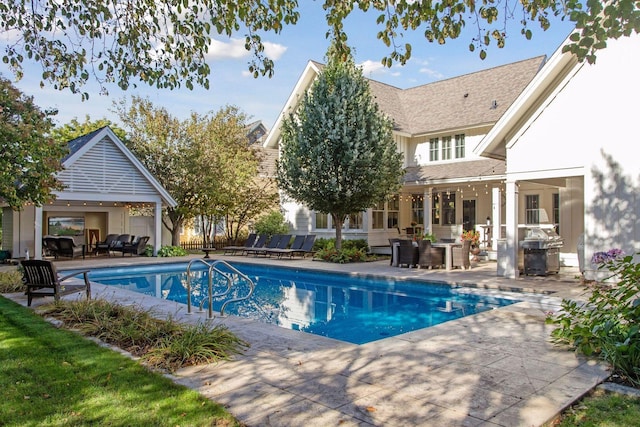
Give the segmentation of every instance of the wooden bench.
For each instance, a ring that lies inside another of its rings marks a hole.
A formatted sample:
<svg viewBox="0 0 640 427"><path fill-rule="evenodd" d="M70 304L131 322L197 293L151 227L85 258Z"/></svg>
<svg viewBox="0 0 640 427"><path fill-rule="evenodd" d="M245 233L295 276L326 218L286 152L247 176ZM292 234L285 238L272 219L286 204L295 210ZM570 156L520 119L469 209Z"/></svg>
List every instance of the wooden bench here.
<svg viewBox="0 0 640 427"><path fill-rule="evenodd" d="M206 259L210 258L209 253L211 252L215 252L216 250L216 248L200 248L201 251L205 252L205 254L204 258Z"/></svg>

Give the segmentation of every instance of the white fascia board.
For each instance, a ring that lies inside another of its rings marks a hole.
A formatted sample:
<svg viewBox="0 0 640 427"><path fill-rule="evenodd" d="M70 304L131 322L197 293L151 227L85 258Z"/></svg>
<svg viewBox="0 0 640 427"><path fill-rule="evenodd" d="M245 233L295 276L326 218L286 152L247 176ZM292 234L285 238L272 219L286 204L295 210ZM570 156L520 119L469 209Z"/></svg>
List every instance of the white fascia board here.
<svg viewBox="0 0 640 427"><path fill-rule="evenodd" d="M320 72L320 69L316 63L310 60L297 82L291 94L277 118L275 123L265 139L262 147L269 148L278 148L281 132L282 123L287 114L295 110L305 94Z"/></svg>

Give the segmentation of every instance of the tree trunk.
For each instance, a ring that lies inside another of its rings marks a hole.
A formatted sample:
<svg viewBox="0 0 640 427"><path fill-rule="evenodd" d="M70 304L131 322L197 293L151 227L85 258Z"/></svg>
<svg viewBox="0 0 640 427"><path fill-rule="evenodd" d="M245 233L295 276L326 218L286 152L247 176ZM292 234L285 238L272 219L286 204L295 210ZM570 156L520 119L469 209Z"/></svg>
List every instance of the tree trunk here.
<svg viewBox="0 0 640 427"><path fill-rule="evenodd" d="M330 214L332 215L333 223L335 227L336 232L336 236L335 249L340 250L342 246L342 229L344 222L344 220L346 216L339 216L335 214Z"/></svg>

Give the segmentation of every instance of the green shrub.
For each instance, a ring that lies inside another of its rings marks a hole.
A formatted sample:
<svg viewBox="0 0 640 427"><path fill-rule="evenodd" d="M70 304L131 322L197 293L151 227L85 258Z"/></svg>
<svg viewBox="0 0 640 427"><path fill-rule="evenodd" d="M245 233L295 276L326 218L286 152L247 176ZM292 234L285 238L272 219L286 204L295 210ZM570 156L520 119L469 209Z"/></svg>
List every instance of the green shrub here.
<svg viewBox="0 0 640 427"><path fill-rule="evenodd" d="M600 268L609 270L612 276L617 278L618 282L614 284L595 284L587 304L563 299L561 312L555 315L550 314L546 321L559 327L552 332L552 337L555 342L569 345L577 351L587 356L594 355L611 364L615 372L636 386L640 385L640 264L634 263L632 255L620 258L609 259L601 263Z"/></svg>
<svg viewBox="0 0 640 427"><path fill-rule="evenodd" d="M437 242L437 239L435 235L431 233L425 233L422 238L425 240L429 240L433 243Z"/></svg>
<svg viewBox="0 0 640 427"><path fill-rule="evenodd" d="M366 239L342 239L342 249L356 249L364 251L366 254L368 251L368 243ZM314 243L314 251L326 250L335 248L335 238L317 238Z"/></svg>
<svg viewBox="0 0 640 427"><path fill-rule="evenodd" d="M278 211L271 211L271 212L261 217L256 221L254 226L256 233L261 234L266 234L270 236L277 234L285 234L289 233L289 227L284 218L282 213Z"/></svg>
<svg viewBox="0 0 640 427"><path fill-rule="evenodd" d="M165 257L184 256L188 255L188 252L184 249L178 246L162 246L158 252L157 256L160 257Z"/></svg>
<svg viewBox="0 0 640 427"><path fill-rule="evenodd" d="M154 247L151 245L146 245L145 247L144 256L148 257L152 257L153 255Z"/></svg>
<svg viewBox="0 0 640 427"><path fill-rule="evenodd" d="M335 249L335 247L328 247L328 248L317 251L315 257L327 261L337 263L359 262L368 260L367 250L355 248L343 248L340 250Z"/></svg>
<svg viewBox="0 0 640 427"><path fill-rule="evenodd" d="M17 268L16 270L0 272L0 293L10 293L22 291L24 288L24 284L22 278L22 274Z"/></svg>

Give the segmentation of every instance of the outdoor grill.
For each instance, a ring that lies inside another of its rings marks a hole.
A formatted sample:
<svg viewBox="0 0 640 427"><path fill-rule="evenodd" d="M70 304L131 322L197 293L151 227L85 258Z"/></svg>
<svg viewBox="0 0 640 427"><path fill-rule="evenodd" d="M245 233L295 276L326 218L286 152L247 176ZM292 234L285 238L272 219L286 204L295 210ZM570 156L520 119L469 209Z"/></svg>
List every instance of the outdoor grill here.
<svg viewBox="0 0 640 427"><path fill-rule="evenodd" d="M521 251L522 261L522 268L525 275L545 275L559 272L560 265L559 256L560 249L563 245L563 240L555 231L552 225L543 225L539 226L528 226L519 229L520 238L519 243Z"/></svg>

